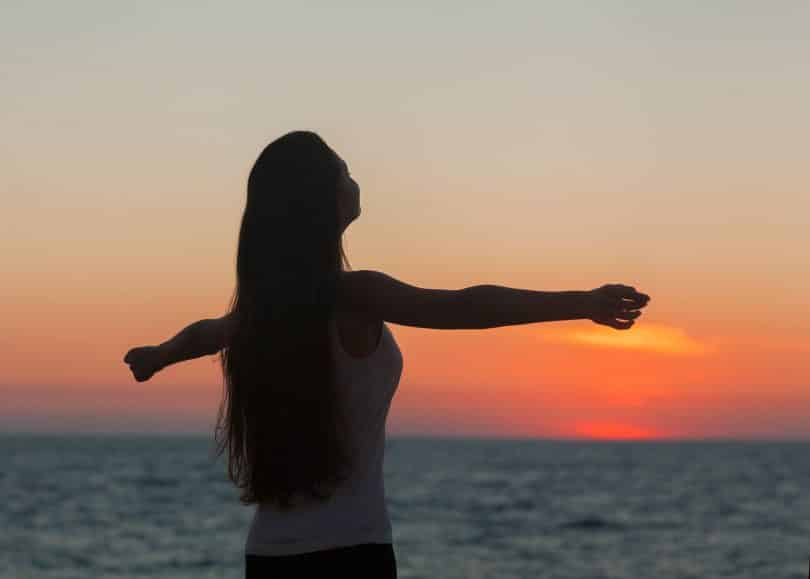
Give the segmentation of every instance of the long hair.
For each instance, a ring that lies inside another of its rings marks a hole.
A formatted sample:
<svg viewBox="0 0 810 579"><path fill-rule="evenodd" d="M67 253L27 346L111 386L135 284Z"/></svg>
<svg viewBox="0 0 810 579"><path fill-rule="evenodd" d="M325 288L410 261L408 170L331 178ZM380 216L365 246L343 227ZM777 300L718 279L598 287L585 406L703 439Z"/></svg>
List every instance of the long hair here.
<svg viewBox="0 0 810 579"><path fill-rule="evenodd" d="M268 144L254 163L247 182L247 199L241 223L236 262L236 287L229 307L237 321L230 342L219 352L225 387L214 430L218 456L228 448L228 478L239 487L241 504L266 503L285 511L293 506L295 494L305 500L326 501L354 467L345 409L342 404L330 351L328 324L335 308L336 283L347 262L337 216L337 186L342 167L334 151L313 131L292 131Z"/></svg>

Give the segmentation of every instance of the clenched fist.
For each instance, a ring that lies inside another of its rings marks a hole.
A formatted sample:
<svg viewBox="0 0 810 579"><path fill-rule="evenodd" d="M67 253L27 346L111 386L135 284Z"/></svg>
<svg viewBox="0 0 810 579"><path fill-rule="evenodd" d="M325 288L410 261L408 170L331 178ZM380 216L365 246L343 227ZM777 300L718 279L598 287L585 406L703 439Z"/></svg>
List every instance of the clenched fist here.
<svg viewBox="0 0 810 579"><path fill-rule="evenodd" d="M587 317L597 324L602 324L618 329L629 329L634 323L635 319L641 315L640 309L646 306L650 299L648 295L636 291L635 287L619 284L607 284L589 291L587 297Z"/></svg>
<svg viewBox="0 0 810 579"><path fill-rule="evenodd" d="M143 346L130 349L124 357L124 362L128 364L137 382L142 382L148 380L155 373L163 368L165 364L159 346Z"/></svg>

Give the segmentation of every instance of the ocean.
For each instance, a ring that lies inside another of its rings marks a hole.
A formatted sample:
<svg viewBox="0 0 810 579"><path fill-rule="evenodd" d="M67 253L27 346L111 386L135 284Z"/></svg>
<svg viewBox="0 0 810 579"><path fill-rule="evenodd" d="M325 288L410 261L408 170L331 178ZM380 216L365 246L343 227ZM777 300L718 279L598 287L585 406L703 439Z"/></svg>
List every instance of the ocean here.
<svg viewBox="0 0 810 579"><path fill-rule="evenodd" d="M591 579L729 578L796 579L810 577L810 442L612 442L400 437L389 436L386 444L385 479L399 578L463 579ZM236 488L227 480L224 456L212 459L212 437L113 435L5 435L0 435L0 492L0 578L5 579L101 579L151 577L166 579L241 578L244 573L244 543L253 508L239 504Z"/></svg>

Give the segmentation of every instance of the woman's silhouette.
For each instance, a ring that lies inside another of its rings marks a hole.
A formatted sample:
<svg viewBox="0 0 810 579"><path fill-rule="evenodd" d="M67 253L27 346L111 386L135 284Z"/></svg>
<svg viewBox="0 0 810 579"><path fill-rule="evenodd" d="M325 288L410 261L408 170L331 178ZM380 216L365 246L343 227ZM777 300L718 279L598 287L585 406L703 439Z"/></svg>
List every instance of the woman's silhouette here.
<svg viewBox="0 0 810 579"><path fill-rule="evenodd" d="M456 290L419 288L375 270L352 271L342 247L342 233L360 214L359 188L342 159L313 131L292 131L268 144L250 171L236 259L236 286L227 315L192 323L162 345L131 348L124 358L137 381L145 381L167 365L219 352L225 387L215 432L218 453L228 450L228 476L241 489L240 502L257 505L245 547L246 578L300 576L320 571L383 578L397 575L382 474L386 417L402 371L402 355L386 323L434 329L481 329L554 320L588 319L618 329L629 329L650 297L627 285L611 284L589 291L532 291L493 285L478 285Z"/></svg>

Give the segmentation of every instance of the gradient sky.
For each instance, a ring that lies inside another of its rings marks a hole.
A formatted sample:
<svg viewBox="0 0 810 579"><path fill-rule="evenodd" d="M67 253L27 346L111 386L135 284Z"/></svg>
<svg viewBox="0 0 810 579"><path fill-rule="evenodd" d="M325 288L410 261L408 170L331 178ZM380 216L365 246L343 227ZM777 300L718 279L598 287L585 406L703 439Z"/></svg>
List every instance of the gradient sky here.
<svg viewBox="0 0 810 579"><path fill-rule="evenodd" d="M222 375L214 355L171 367L139 384L121 358L130 347L163 342L192 321L224 314L235 283L235 251L248 171L265 144L291 129L315 130L346 159L361 188L362 216L346 231L345 246L353 269L379 269L416 286L450 288L492 284L539 290L585 290L610 282L632 285L653 299L631 331L621 332L586 321L540 323L479 331L418 329L391 324L406 364L389 417L388 434L567 437L810 438L810 57L810 3L803 0L682 2L660 1L397 2L5 2L0 27L2 157L0 227L3 254L0 429L7 431L211 432L222 391Z"/></svg>

